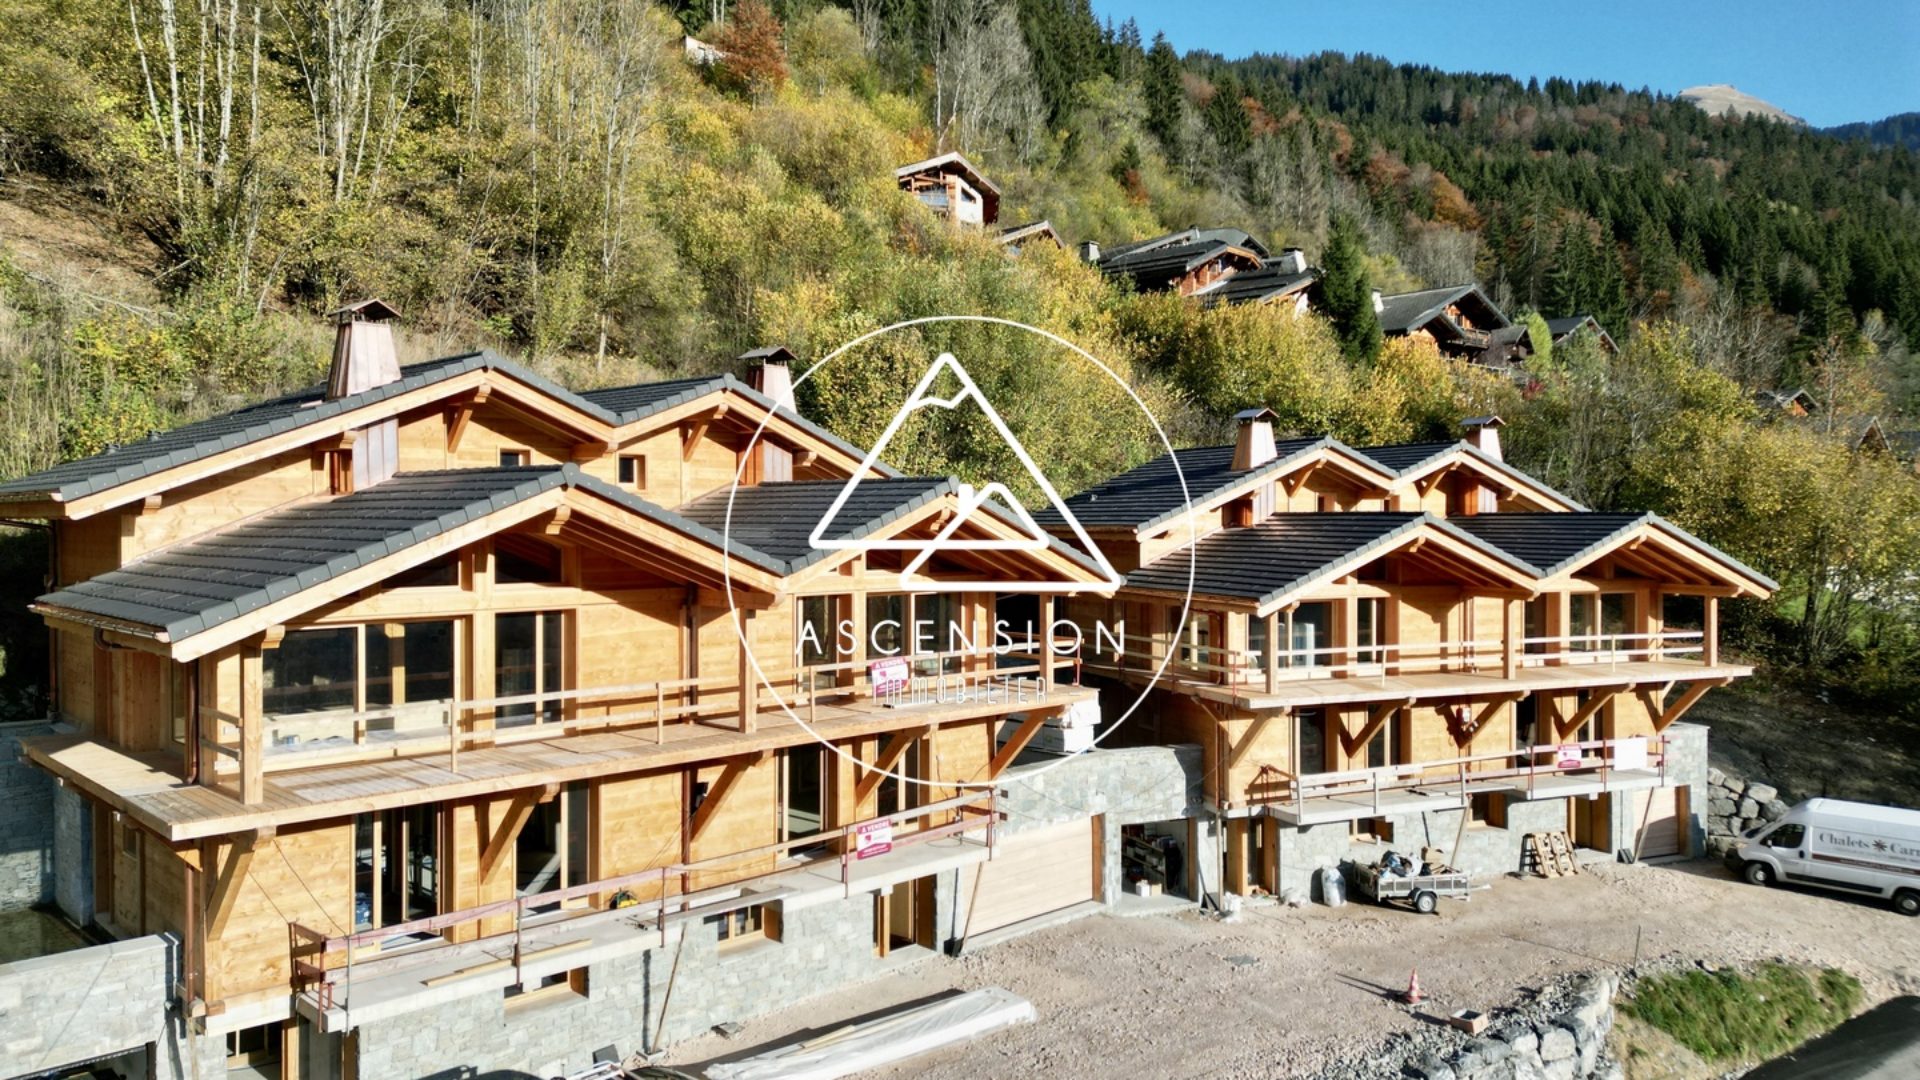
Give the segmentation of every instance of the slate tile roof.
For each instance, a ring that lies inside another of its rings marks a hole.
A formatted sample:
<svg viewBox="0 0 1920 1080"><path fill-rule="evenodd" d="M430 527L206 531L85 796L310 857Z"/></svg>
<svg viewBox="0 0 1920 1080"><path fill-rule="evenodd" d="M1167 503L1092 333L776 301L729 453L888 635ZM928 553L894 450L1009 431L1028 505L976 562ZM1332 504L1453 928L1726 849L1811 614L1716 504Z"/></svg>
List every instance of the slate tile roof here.
<svg viewBox="0 0 1920 1080"><path fill-rule="evenodd" d="M784 561L791 573L829 554L829 550L816 550L809 542L813 529L822 522L845 483L843 479L764 484L712 492L682 507L679 512L687 518ZM862 480L835 518L833 538L849 540L863 537L958 488L951 478L900 477Z"/></svg>
<svg viewBox="0 0 1920 1080"><path fill-rule="evenodd" d="M823 521L846 481L837 480L767 483L733 491L729 537L786 562L786 573L795 573L831 553L811 546L811 534L816 525ZM865 537L960 488L954 478L904 477L863 479L834 519L833 539L853 540ZM718 532L727 522L729 490L712 492L678 510L689 519ZM1083 553L1049 535L1048 546L1054 552L1093 572L1104 573ZM983 508L1008 524L1018 523L1012 511L996 500L988 500Z"/></svg>
<svg viewBox="0 0 1920 1080"><path fill-rule="evenodd" d="M1126 575L1127 587L1184 594L1191 571L1194 594L1246 599L1261 607L1312 584L1340 568L1365 561L1372 552L1384 554L1404 538L1426 526L1437 528L1525 572L1530 567L1475 537L1451 529L1448 522L1426 513L1384 512L1278 513L1257 525L1214 533L1193 545L1191 560L1186 550L1171 553Z"/></svg>
<svg viewBox="0 0 1920 1080"><path fill-rule="evenodd" d="M1543 578L1580 566L1601 548L1627 532L1650 523L1675 540L1775 590L1777 583L1711 544L1652 513L1582 511L1578 512L1507 512L1456 517L1448 520L1453 526L1535 567Z"/></svg>
<svg viewBox="0 0 1920 1080"><path fill-rule="evenodd" d="M328 402L325 384L152 435L148 438L0 484L0 502L44 498L69 501L310 424L478 369L494 370L525 383L610 426L618 427L726 388L767 409L775 408L771 400L727 373L600 389L577 393L491 352L481 351L405 366L398 381ZM816 436L859 459L867 453L811 421L789 411L785 413Z"/></svg>
<svg viewBox="0 0 1920 1080"><path fill-rule="evenodd" d="M171 641L179 641L557 487L589 489L641 515L717 546L723 542L718 532L586 475L575 463L561 466L510 467L405 473L353 494L277 510L203 538L174 546L39 598L39 603L115 621L160 628ZM775 573L785 572L784 562L737 541L727 546L734 556Z"/></svg>
<svg viewBox="0 0 1920 1080"><path fill-rule="evenodd" d="M1399 475L1406 473L1436 458L1468 444L1460 441L1432 441L1382 445L1355 448L1362 454L1384 467L1390 474Z"/></svg>
<svg viewBox="0 0 1920 1080"><path fill-rule="evenodd" d="M217 453L328 418L487 365L487 353L471 353L404 367L400 380L331 402L325 401L325 384L169 430L95 455L69 461L42 472L0 483L0 498L46 495L70 501Z"/></svg>
<svg viewBox="0 0 1920 1080"><path fill-rule="evenodd" d="M1460 285L1399 294L1387 295L1382 298L1382 308L1376 317L1384 333L1404 333L1423 326L1450 305L1475 290L1473 285Z"/></svg>
<svg viewBox="0 0 1920 1080"><path fill-rule="evenodd" d="M1288 272L1274 264L1259 269L1237 273L1228 278L1207 293L1210 302L1235 304L1261 301L1289 295L1314 284L1319 275L1315 270Z"/></svg>
<svg viewBox="0 0 1920 1080"><path fill-rule="evenodd" d="M1298 458L1326 446L1340 445L1328 438L1299 438L1276 440L1276 458L1255 470L1232 471L1233 445L1184 449L1161 457L1105 481L1066 500L1067 507L1083 526L1122 526L1145 530L1172 519L1187 508L1189 495L1196 505L1224 490L1258 476L1275 474L1290 469ZM1033 516L1042 526L1064 524L1064 516L1051 506Z"/></svg>

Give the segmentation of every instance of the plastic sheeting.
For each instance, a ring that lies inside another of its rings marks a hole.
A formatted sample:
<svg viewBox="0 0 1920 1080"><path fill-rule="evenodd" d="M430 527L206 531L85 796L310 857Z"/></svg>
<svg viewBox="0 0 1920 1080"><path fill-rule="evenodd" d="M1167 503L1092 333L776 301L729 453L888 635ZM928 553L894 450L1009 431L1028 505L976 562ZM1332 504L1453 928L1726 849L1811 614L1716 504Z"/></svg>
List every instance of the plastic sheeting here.
<svg viewBox="0 0 1920 1080"><path fill-rule="evenodd" d="M1038 1018L1031 1002L999 987L972 991L874 1021L849 1026L803 1042L788 1045L745 1059L706 1067L705 1074L711 1080L829 1080L877 1068Z"/></svg>

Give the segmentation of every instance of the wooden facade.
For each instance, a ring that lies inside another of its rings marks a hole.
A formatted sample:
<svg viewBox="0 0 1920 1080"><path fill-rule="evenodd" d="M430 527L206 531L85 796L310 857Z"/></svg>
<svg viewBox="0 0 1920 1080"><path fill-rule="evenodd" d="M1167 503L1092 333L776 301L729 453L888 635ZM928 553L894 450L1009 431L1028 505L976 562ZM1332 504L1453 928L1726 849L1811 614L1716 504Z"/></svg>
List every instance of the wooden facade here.
<svg viewBox="0 0 1920 1080"><path fill-rule="evenodd" d="M559 907L678 902L682 910L803 864L808 836L838 845L855 823L892 818L900 834L992 828L977 800L1043 721L1092 693L1057 679L1044 633L1010 655L992 651L995 595L943 590L946 580L1100 581L1084 562L1058 552L943 552L906 576L898 553L837 552L785 568L736 550L676 511L713 493L777 478L837 488L860 466L859 452L728 383L632 424L610 425L504 367L397 395L309 431L219 453L75 500L46 497L26 507L53 521L57 589L38 605L54 638L54 710L71 732L34 741L26 753L94 807L97 921L119 936L171 930L185 942L187 1013L217 1030L285 1021L294 992L324 972L435 936L453 945L513 931L516 902L570 891ZM315 584L286 590L206 630L184 635L64 605L71 590L275 514L345 503L354 432L391 419L397 426L397 479L512 468L561 480ZM951 487L923 493L874 537L931 540L962 510ZM912 665L916 708L891 707L867 663L896 651ZM957 538L1005 541L1015 528L990 514L971 514ZM963 630L967 645L916 634L915 622L939 619ZM838 632L865 645L822 652L801 647L806 634L833 644ZM879 650L874 630L891 621L896 646ZM1030 720L1001 731L1010 712Z"/></svg>

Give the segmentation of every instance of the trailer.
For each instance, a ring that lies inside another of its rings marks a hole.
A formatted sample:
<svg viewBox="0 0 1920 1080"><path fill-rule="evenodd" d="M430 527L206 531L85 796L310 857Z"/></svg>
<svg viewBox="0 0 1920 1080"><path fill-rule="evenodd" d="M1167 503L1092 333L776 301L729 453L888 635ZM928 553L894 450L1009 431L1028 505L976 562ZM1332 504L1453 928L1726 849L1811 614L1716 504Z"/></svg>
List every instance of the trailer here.
<svg viewBox="0 0 1920 1080"><path fill-rule="evenodd" d="M1380 866L1358 867L1356 885L1363 894L1384 905L1394 901L1402 902L1421 914L1434 913L1441 897L1469 900L1474 887L1469 874L1451 871L1424 875L1406 875L1384 872Z"/></svg>

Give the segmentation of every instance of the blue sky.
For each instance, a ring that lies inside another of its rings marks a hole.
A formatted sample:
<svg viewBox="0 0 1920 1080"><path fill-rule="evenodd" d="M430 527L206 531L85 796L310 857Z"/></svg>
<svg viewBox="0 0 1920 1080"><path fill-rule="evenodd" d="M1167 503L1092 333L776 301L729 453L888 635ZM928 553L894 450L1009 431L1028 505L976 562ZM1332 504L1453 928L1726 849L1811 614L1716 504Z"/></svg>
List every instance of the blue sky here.
<svg viewBox="0 0 1920 1080"><path fill-rule="evenodd" d="M1487 2L1408 3L1403 0L1184 0L1091 0L1097 16L1117 23L1133 16L1149 43L1156 30L1164 31L1177 50L1207 49L1230 57L1262 52L1302 55L1328 50L1371 53L1398 62L1422 63L1445 69L1604 80L1671 93L1692 85L1727 82L1822 127L1920 109L1920 3L1842 0L1829 3L1703 0L1620 0L1605 4L1542 0L1531 3Z"/></svg>

